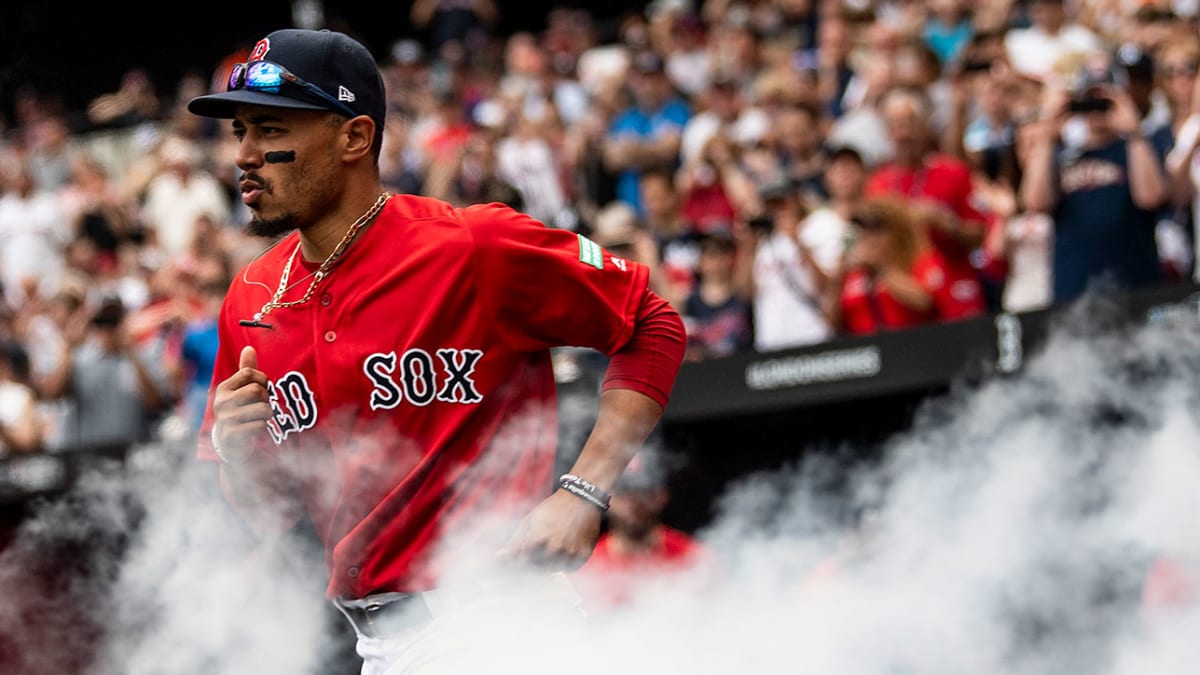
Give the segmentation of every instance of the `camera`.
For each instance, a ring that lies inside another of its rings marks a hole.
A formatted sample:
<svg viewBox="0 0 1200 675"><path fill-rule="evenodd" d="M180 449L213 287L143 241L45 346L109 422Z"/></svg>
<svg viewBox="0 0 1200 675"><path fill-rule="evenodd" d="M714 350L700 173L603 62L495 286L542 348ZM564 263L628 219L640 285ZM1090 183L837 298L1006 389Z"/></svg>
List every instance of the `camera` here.
<svg viewBox="0 0 1200 675"><path fill-rule="evenodd" d="M993 67L990 61L970 59L963 62L962 69L962 73L976 73L988 71Z"/></svg>
<svg viewBox="0 0 1200 675"><path fill-rule="evenodd" d="M1072 97L1068 103L1068 112L1073 113L1083 113L1106 112L1112 109L1112 100L1099 96L1090 92L1078 97Z"/></svg>
<svg viewBox="0 0 1200 675"><path fill-rule="evenodd" d="M1106 112L1112 108L1113 102L1104 92L1108 89L1124 89L1128 84L1128 79L1122 69L1115 67L1111 59L1105 58L1096 58L1085 62L1075 76L1071 96L1067 108L1069 113L1083 113Z"/></svg>
<svg viewBox="0 0 1200 675"><path fill-rule="evenodd" d="M747 225L753 232L765 234L772 232L774 228L774 218L769 215L758 215L751 218L747 221Z"/></svg>

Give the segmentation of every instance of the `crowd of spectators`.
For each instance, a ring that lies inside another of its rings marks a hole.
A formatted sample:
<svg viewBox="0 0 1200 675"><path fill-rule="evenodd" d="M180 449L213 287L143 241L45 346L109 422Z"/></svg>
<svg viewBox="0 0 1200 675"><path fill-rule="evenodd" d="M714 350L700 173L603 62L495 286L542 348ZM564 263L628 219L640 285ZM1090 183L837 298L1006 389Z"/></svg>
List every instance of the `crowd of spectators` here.
<svg viewBox="0 0 1200 675"><path fill-rule="evenodd" d="M1195 3L1159 0L656 0L608 21L580 9L556 8L538 31L498 34L498 4L419 2L390 44L374 46L390 99L380 168L389 190L435 196L459 205L501 200L552 226L589 235L612 253L650 265L652 283L686 318L692 360L820 343L831 338L1068 302L1096 289L1129 289L1196 276L1194 223L1200 180L1200 38ZM137 64L84 110L65 110L57 93L21 88L0 143L0 454L145 439L166 418L190 432L199 421L216 339L214 316L231 275L267 244L240 231L248 216L237 195L234 139L226 124L186 113L187 99L223 86L230 67L248 56L249 45L158 92Z"/></svg>

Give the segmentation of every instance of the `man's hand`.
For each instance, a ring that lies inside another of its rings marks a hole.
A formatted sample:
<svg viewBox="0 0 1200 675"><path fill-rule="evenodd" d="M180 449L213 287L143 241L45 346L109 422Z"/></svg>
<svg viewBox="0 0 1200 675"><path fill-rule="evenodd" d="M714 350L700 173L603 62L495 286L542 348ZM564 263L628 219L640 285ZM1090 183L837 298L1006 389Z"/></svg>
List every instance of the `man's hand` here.
<svg viewBox="0 0 1200 675"><path fill-rule="evenodd" d="M557 570L573 570L583 565L590 556L600 533L602 512L593 505L563 490L559 489L533 509L522 521L506 545L499 553L502 558L529 563Z"/></svg>
<svg viewBox="0 0 1200 675"><path fill-rule="evenodd" d="M253 347L245 346L240 354L239 370L218 385L215 391L213 406L216 438L225 457L231 462L236 462L247 457L253 449L255 437L267 430L264 423L273 415L268 399L267 387L268 381L264 373L257 368L257 356Z"/></svg>
<svg viewBox="0 0 1200 675"><path fill-rule="evenodd" d="M1112 105L1109 115L1109 124L1118 134L1125 135L1139 134L1141 126L1141 115L1131 96L1123 89L1109 86L1102 89L1103 97L1111 101Z"/></svg>
<svg viewBox="0 0 1200 675"><path fill-rule="evenodd" d="M917 198L908 202L910 214L915 222L936 228L952 234L959 230L959 219L945 204L931 199Z"/></svg>
<svg viewBox="0 0 1200 675"><path fill-rule="evenodd" d="M1068 90L1055 86L1048 86L1042 94L1037 117L1029 123L1021 126L1019 133L1026 136L1031 144L1039 144L1054 145L1060 137L1063 124L1069 115L1068 110L1071 96Z"/></svg>

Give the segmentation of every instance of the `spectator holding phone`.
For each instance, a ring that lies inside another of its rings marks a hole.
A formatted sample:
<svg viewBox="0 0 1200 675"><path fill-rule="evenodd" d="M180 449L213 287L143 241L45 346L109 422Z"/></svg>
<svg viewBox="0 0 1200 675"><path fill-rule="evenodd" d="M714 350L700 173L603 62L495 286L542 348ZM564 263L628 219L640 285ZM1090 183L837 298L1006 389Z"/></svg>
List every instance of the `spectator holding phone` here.
<svg viewBox="0 0 1200 675"><path fill-rule="evenodd" d="M1152 143L1141 131L1141 116L1131 97L1114 79L1110 59L1093 57L1085 62L1071 88L1048 86L1038 124L1032 132L1030 152L1024 157L1021 199L1029 210L1049 213L1055 222L1053 257L1053 303L1063 303L1078 298L1097 283L1109 284L1105 290L1126 290L1158 283L1162 275L1155 237L1157 214L1167 196L1167 186L1158 156Z"/></svg>
<svg viewBox="0 0 1200 675"><path fill-rule="evenodd" d="M737 287L744 297L751 297L754 310L754 346L760 353L822 342L833 337L835 332L828 319L826 301L830 280L837 267L836 241L824 241L829 233L804 227L804 219L808 215L795 188L790 181L780 180L763 187L760 195L764 208L763 213L749 220L745 229L750 234L743 250L748 254L737 268ZM826 255L832 248L833 256Z"/></svg>

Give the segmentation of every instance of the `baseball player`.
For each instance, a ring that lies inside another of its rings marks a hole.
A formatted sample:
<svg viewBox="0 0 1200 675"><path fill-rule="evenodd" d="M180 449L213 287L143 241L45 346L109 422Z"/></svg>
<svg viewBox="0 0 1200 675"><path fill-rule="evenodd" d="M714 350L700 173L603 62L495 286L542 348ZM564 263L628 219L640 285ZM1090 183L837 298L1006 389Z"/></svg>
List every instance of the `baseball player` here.
<svg viewBox="0 0 1200 675"><path fill-rule="evenodd" d="M434 199L385 193L377 165L385 116L385 91L375 62L366 48L340 32L289 30L274 31L256 44L248 62L232 69L227 91L193 98L187 108L197 115L231 119L243 201L252 215L248 231L279 240L235 276L221 310L218 356L197 455L218 463L224 495L247 521L266 532L286 530L307 513L326 546L328 597L355 627L364 673L418 672L415 647L448 604L440 586L447 562L441 546L453 538L486 543L476 550L550 571L574 569L587 559L597 539L610 488L660 418L684 354L683 323L667 302L649 290L646 267L614 256L583 236L549 227L498 203L458 209ZM549 349L562 345L588 346L611 356L593 429L569 474L554 477L556 404ZM520 514L490 549L496 514Z"/></svg>

